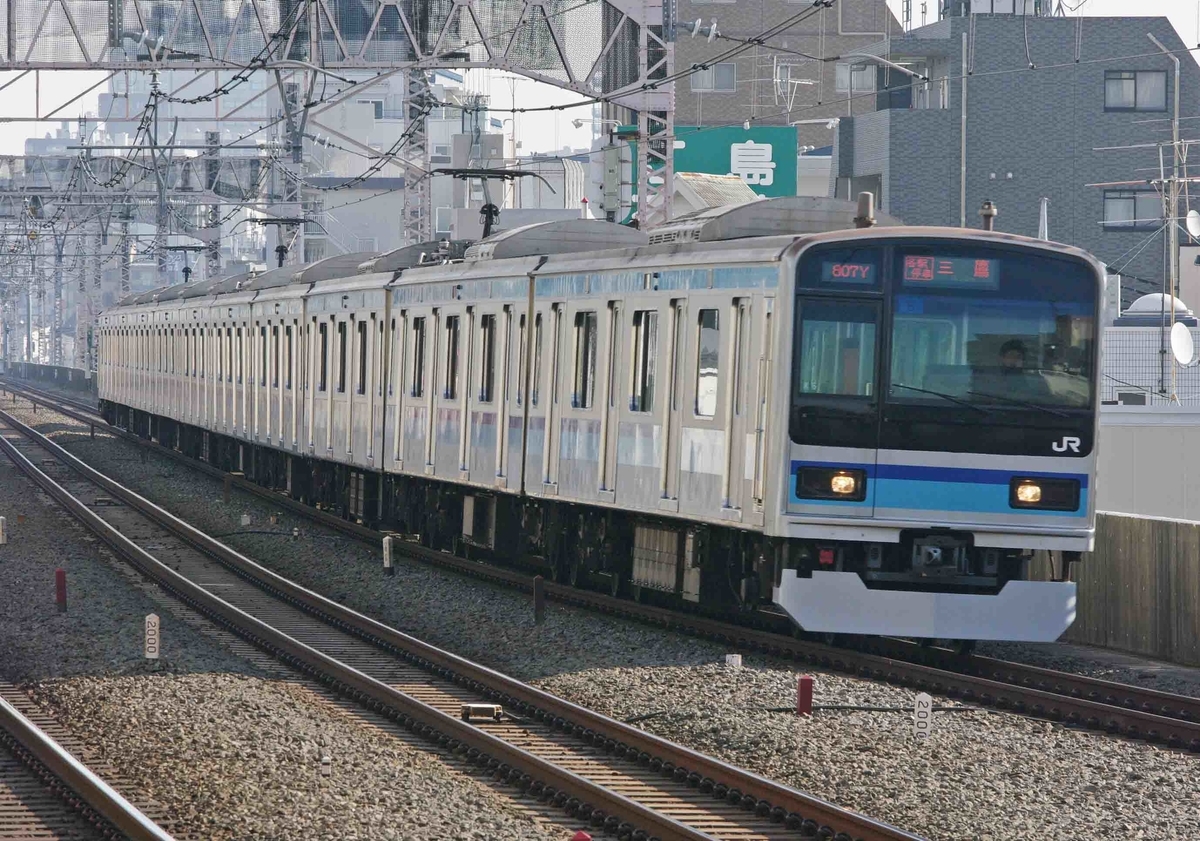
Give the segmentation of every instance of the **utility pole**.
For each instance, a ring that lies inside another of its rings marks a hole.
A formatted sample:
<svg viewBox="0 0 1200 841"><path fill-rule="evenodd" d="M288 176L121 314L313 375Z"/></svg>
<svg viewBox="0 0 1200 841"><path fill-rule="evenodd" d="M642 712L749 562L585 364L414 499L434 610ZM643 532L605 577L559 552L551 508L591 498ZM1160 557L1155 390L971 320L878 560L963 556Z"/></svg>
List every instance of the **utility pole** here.
<svg viewBox="0 0 1200 841"><path fill-rule="evenodd" d="M1174 321L1174 303L1173 298L1179 295L1179 255L1178 218L1179 172L1181 149L1179 129L1180 81L1180 60L1160 42L1153 34L1147 33L1147 37L1174 63L1174 77L1172 131L1172 176L1168 191L1168 245L1169 251L1168 262L1169 293L1172 297L1171 306L1172 324Z"/></svg>
<svg viewBox="0 0 1200 841"><path fill-rule="evenodd" d="M214 279L219 276L221 267L220 254L220 204L214 203L207 208L209 232L209 239L206 245L205 260L205 279ZM206 149L205 170L205 189L211 194L215 194L219 177L219 161L220 131L205 132Z"/></svg>

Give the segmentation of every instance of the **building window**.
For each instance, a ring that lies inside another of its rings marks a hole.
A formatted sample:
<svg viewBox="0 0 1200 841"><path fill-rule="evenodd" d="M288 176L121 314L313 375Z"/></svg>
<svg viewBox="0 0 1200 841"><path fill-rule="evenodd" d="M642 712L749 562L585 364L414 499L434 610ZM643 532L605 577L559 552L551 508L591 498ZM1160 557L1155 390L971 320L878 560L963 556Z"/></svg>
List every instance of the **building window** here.
<svg viewBox="0 0 1200 841"><path fill-rule="evenodd" d="M451 234L452 212L452 207L438 207L435 211L435 234Z"/></svg>
<svg viewBox="0 0 1200 841"><path fill-rule="evenodd" d="M447 316L446 321L446 372L445 387L443 395L444 399L455 399L457 395L458 353L460 316Z"/></svg>
<svg viewBox="0 0 1200 841"><path fill-rule="evenodd" d="M362 99L357 100L358 104L367 104L373 106L373 115L375 120L382 120L384 117L384 104L382 100L369 100Z"/></svg>
<svg viewBox="0 0 1200 841"><path fill-rule="evenodd" d="M592 408L594 398L597 333L597 314L593 311L577 313L574 318L575 336L575 366L574 387L572 397L572 407L586 409Z"/></svg>
<svg viewBox="0 0 1200 841"><path fill-rule="evenodd" d="M633 318L633 386L629 410L637 412L648 412L653 411L657 338L657 311L635 311Z"/></svg>
<svg viewBox="0 0 1200 841"><path fill-rule="evenodd" d="M1105 111L1166 111L1167 75L1165 71L1105 71Z"/></svg>
<svg viewBox="0 0 1200 841"><path fill-rule="evenodd" d="M426 321L425 317L413 318L412 330L413 334L413 362L411 382L412 383L411 396L416 397L424 396L424 383L425 329Z"/></svg>
<svg viewBox="0 0 1200 841"><path fill-rule="evenodd" d="M847 63L837 63L835 70L835 91L841 93L860 93L874 91L876 78L875 68L870 65L854 65Z"/></svg>
<svg viewBox="0 0 1200 841"><path fill-rule="evenodd" d="M1161 198L1157 192L1146 190L1139 191L1129 190L1105 190L1104 195L1104 205L1103 222L1106 230L1155 230L1162 224L1163 208Z"/></svg>
<svg viewBox="0 0 1200 841"><path fill-rule="evenodd" d="M495 356L496 316L492 314L485 314L480 317L481 329L481 347L482 369L479 398L480 402L491 402L493 397L495 374Z"/></svg>
<svg viewBox="0 0 1200 841"><path fill-rule="evenodd" d="M695 410L696 416L710 418L715 416L717 405L719 378L719 312L715 309L701 309L698 318L699 336L697 362Z"/></svg>
<svg viewBox="0 0 1200 841"><path fill-rule="evenodd" d="M732 92L736 90L736 65L731 62L728 63L717 63L705 69L698 70L690 76L691 90L699 92Z"/></svg>

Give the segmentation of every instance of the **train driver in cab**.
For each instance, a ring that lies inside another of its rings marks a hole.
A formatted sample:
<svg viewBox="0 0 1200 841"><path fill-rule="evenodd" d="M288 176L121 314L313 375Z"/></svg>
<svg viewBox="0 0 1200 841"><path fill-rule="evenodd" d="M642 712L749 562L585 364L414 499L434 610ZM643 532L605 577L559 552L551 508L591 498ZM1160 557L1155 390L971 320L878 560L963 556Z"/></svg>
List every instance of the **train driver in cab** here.
<svg viewBox="0 0 1200 841"><path fill-rule="evenodd" d="M1003 343L999 348L997 368L986 373L976 387L976 391L985 396L991 395L1000 398L1009 397L1040 402L1047 400L1052 396L1049 386L1036 367L1030 368L1028 364L1028 355L1025 343L1021 340L1014 338Z"/></svg>

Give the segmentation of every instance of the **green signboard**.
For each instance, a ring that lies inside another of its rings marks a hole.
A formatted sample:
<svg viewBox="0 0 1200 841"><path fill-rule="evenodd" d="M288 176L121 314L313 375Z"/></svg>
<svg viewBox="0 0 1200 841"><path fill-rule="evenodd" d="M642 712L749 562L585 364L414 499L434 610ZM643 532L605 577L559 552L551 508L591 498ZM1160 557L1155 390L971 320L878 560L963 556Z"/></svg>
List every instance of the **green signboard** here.
<svg viewBox="0 0 1200 841"><path fill-rule="evenodd" d="M748 130L739 125L713 127L675 126L674 168L676 172L692 172L723 175L736 174L757 194L768 197L795 196L797 189L797 136L795 126L753 126ZM636 161L636 143L631 142L632 161Z"/></svg>

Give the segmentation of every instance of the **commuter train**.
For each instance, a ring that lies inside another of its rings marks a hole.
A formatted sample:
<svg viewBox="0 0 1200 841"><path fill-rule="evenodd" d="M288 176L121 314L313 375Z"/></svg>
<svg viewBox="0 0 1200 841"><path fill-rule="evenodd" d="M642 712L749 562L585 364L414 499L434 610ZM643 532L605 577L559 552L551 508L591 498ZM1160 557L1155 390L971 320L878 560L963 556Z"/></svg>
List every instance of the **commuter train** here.
<svg viewBox="0 0 1200 841"><path fill-rule="evenodd" d="M715 611L785 611L805 631L960 640L1054 640L1074 621L1075 591L1066 563L1093 546L1101 266L1087 253L1063 245L987 231L864 223L850 201L788 197L704 211L647 233L603 222L572 219L513 229L476 243L432 243L379 255L349 254L302 266L170 287L130 297L99 317L99 395L109 421L308 502L436 547L545 573L578 586ZM1034 550L1062 553L1057 580L1029 580Z"/></svg>

